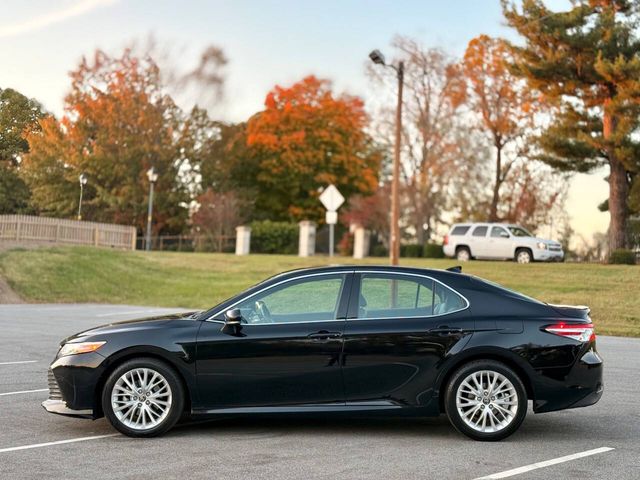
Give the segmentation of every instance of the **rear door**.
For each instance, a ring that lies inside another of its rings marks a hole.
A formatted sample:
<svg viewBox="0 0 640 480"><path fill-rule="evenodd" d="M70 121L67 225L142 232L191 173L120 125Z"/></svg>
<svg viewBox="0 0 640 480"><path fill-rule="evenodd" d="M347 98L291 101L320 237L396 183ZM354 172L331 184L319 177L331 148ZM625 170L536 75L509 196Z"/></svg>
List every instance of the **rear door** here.
<svg viewBox="0 0 640 480"><path fill-rule="evenodd" d="M319 404L344 405L344 391L340 363L343 344L343 335L352 275L351 272L309 275L288 280L251 295L231 307L242 310L241 330L229 332L222 328L222 313L210 321L204 321L199 333L197 348L197 378L201 410L212 411L228 408L248 408Z"/></svg>
<svg viewBox="0 0 640 480"><path fill-rule="evenodd" d="M421 275L366 271L357 273L352 288L350 308L344 336L343 371L347 404L391 406L397 405L424 406L430 402L433 392L432 388L437 375L437 367L452 350L463 346L471 337L473 326L466 299L436 280Z"/></svg>
<svg viewBox="0 0 640 480"><path fill-rule="evenodd" d="M472 256L477 257L486 257L490 255L490 253L487 235L488 235L489 225L476 225L472 230L470 235L469 240L471 251Z"/></svg>

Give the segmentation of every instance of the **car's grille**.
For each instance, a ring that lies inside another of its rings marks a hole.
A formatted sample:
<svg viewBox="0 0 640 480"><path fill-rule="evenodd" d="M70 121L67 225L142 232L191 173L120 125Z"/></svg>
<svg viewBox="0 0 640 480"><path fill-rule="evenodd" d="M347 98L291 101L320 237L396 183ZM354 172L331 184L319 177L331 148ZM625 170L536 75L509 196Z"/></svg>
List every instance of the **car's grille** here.
<svg viewBox="0 0 640 480"><path fill-rule="evenodd" d="M549 250L554 251L559 251L563 248L559 245L550 245L549 248Z"/></svg>
<svg viewBox="0 0 640 480"><path fill-rule="evenodd" d="M50 368L48 371L48 377L49 399L52 400L62 400L62 395L60 389L53 373Z"/></svg>

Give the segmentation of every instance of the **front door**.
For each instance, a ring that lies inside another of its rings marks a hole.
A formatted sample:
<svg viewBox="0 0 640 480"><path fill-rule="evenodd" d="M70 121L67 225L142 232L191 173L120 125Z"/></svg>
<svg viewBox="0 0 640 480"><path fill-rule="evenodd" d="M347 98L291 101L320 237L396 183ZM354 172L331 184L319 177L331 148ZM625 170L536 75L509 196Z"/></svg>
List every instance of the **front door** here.
<svg viewBox="0 0 640 480"><path fill-rule="evenodd" d="M474 324L465 299L444 285L430 278L415 274L396 274L369 272L363 272L356 275L349 316L345 330L343 370L347 403L351 405L408 406L427 406L432 398L434 381L438 372L438 367L452 350L462 348L470 338Z"/></svg>
<svg viewBox="0 0 640 480"><path fill-rule="evenodd" d="M242 325L237 332L226 332L219 316L203 323L198 336L197 353L197 377L201 409L211 411L228 408L245 408L324 404L331 405L344 405L344 391L340 364L345 320L352 273L332 273L297 277L272 286L240 301L234 307L242 311Z"/></svg>
<svg viewBox="0 0 640 480"><path fill-rule="evenodd" d="M489 248L488 256L501 259L512 258L514 254L513 242L509 233L506 229L500 226L491 227L488 246Z"/></svg>

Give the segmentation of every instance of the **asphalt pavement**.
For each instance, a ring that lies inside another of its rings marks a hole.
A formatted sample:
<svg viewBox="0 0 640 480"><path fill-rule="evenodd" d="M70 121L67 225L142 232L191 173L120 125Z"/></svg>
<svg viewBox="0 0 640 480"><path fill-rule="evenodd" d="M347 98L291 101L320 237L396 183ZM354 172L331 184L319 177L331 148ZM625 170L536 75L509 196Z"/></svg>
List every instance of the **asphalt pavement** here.
<svg viewBox="0 0 640 480"><path fill-rule="evenodd" d="M174 309L104 305L57 305L0 305L0 479L99 478L142 479L158 478L259 479L387 479L472 479L480 477L527 479L569 478L588 479L640 479L640 339L598 337L598 349L605 361L605 392L600 402L592 407L538 415L530 411L519 432L499 443L477 443L457 433L444 416L428 419L350 419L326 417L257 419L248 417L180 425L162 438L140 440L118 435L104 419L94 421L50 415L39 405L46 397L46 370L62 338L91 327L120 320L178 311Z"/></svg>

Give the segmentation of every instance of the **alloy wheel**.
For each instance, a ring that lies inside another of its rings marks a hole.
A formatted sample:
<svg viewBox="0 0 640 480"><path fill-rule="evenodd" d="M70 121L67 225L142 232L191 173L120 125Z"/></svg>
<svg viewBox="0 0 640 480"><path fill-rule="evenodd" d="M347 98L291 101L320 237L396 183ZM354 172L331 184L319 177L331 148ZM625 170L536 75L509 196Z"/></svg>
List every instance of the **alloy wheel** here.
<svg viewBox="0 0 640 480"><path fill-rule="evenodd" d="M531 259L531 255L528 251L524 250L520 250L517 254L516 258L517 262L522 264L526 263L530 263Z"/></svg>
<svg viewBox="0 0 640 480"><path fill-rule="evenodd" d="M158 372L150 368L139 367L129 370L122 374L115 383L111 392L111 407L115 416L122 424L131 429L142 431L151 429L161 424L170 413L173 397L170 385L166 378Z"/></svg>
<svg viewBox="0 0 640 480"><path fill-rule="evenodd" d="M505 376L498 372L491 370L481 370L469 374L460 384L456 393L456 407L459 415L465 424L477 432L486 433L498 432L509 426L516 416L518 408L518 394L512 382Z"/></svg>

